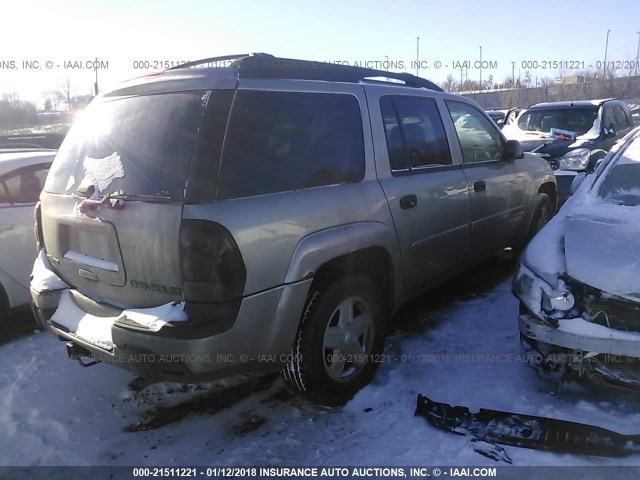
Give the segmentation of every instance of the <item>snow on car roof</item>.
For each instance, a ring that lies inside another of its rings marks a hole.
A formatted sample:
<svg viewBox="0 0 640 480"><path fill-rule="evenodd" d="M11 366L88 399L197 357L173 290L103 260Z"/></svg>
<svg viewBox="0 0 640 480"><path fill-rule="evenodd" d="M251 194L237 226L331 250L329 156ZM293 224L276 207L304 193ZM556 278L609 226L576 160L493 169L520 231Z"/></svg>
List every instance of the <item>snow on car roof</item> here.
<svg viewBox="0 0 640 480"><path fill-rule="evenodd" d="M44 149L39 149L35 150L29 149L18 149L4 150L0 149L0 175L18 168L24 167L41 163L52 162L56 154L56 150Z"/></svg>
<svg viewBox="0 0 640 480"><path fill-rule="evenodd" d="M606 99L598 99L590 100L570 101L548 102L538 103L533 105L529 107L529 109L548 108L560 108L573 107L580 108L598 106L602 105L605 102L615 100L617 100L613 98Z"/></svg>

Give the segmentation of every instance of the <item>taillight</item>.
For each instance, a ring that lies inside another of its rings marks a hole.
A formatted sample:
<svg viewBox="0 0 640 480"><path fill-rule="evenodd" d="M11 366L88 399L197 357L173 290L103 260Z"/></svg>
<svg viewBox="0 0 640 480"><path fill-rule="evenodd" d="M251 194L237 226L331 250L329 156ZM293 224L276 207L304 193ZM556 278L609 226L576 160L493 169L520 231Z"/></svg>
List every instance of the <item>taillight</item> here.
<svg viewBox="0 0 640 480"><path fill-rule="evenodd" d="M34 212L34 224L36 241L37 251L39 251L44 247L44 243L42 231L41 205L41 203L39 200L35 205Z"/></svg>
<svg viewBox="0 0 640 480"><path fill-rule="evenodd" d="M217 223L201 220L183 220L180 229L180 242L181 264L183 279L183 292L186 300L191 302L218 303L226 302L241 297L244 291L246 276L246 269L238 247L231 233L225 228Z"/></svg>

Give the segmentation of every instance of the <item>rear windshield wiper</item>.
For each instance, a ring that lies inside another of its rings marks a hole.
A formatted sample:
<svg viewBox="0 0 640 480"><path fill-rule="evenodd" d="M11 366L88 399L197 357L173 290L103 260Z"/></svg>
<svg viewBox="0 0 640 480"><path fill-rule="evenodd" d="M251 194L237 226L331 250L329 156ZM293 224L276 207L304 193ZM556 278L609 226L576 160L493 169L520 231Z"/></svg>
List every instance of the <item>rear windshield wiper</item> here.
<svg viewBox="0 0 640 480"><path fill-rule="evenodd" d="M170 203L172 197L156 195L134 194L127 194L121 191L112 193L108 194L99 199L84 198L80 204L80 211L85 212L98 210L102 208L121 209L125 207L125 201L138 201L154 203ZM92 192L96 190L91 190Z"/></svg>
<svg viewBox="0 0 640 480"><path fill-rule="evenodd" d="M123 192L113 192L115 193L108 194L103 198L108 199L123 200L136 201L140 201L160 203L167 203L171 202L171 197L167 196L156 195L140 194L127 194Z"/></svg>

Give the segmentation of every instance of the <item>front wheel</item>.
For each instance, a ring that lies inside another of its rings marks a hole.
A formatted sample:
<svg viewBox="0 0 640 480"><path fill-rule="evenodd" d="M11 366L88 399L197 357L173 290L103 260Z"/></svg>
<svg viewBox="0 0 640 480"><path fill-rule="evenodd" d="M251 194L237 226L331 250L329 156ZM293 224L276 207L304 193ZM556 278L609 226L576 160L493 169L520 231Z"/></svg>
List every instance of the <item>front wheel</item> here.
<svg viewBox="0 0 640 480"><path fill-rule="evenodd" d="M529 238L532 238L546 225L553 215L553 210L552 203L548 195L539 192L530 230Z"/></svg>
<svg viewBox="0 0 640 480"><path fill-rule="evenodd" d="M375 284L369 278L359 275L350 275L333 282L311 288L289 364L282 372L288 383L315 402L327 405L341 405L347 401L371 380L375 373L383 350L385 331L385 308Z"/></svg>

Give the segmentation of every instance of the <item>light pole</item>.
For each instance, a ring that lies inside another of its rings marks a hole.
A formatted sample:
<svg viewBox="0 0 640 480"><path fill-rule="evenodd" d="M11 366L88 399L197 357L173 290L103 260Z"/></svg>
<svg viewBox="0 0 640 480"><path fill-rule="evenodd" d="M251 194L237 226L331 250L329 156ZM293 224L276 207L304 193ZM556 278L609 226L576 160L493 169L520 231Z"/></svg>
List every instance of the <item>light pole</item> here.
<svg viewBox="0 0 640 480"><path fill-rule="evenodd" d="M479 86L481 90L482 88L482 46L479 46L480 56L480 60L479 79Z"/></svg>
<svg viewBox="0 0 640 480"><path fill-rule="evenodd" d="M417 47L416 60L416 76L419 76L419 50L420 42L420 38L418 35L417 40L417 44L416 49Z"/></svg>
<svg viewBox="0 0 640 480"><path fill-rule="evenodd" d="M512 61L512 88L515 88L515 66L516 62L514 61Z"/></svg>
<svg viewBox="0 0 640 480"><path fill-rule="evenodd" d="M98 58L96 57L94 65L95 75L95 82L94 87L96 97L97 96L99 92L98 91Z"/></svg>
<svg viewBox="0 0 640 480"><path fill-rule="evenodd" d="M638 35L638 45L637 49L635 67L634 72L634 76L637 76L638 69L638 65L640 50L640 32L636 32Z"/></svg>
<svg viewBox="0 0 640 480"><path fill-rule="evenodd" d="M604 60L603 73L603 77L605 81L606 79L606 70L607 54L608 46L609 36L611 29L607 30L605 48Z"/></svg>

